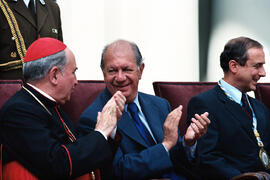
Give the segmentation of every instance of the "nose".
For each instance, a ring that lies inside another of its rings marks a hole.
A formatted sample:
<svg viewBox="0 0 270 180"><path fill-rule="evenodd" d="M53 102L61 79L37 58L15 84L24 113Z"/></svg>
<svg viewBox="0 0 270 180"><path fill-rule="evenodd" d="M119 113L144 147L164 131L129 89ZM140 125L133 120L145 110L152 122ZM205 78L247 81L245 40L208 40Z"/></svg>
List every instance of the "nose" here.
<svg viewBox="0 0 270 180"><path fill-rule="evenodd" d="M78 83L77 78L75 74L74 81L75 79L74 84L74 88Z"/></svg>
<svg viewBox="0 0 270 180"><path fill-rule="evenodd" d="M265 77L266 75L266 73L264 68L263 65L260 69L259 73L260 77Z"/></svg>
<svg viewBox="0 0 270 180"><path fill-rule="evenodd" d="M125 74L121 71L119 71L116 76L116 81L121 82L126 80L126 78Z"/></svg>

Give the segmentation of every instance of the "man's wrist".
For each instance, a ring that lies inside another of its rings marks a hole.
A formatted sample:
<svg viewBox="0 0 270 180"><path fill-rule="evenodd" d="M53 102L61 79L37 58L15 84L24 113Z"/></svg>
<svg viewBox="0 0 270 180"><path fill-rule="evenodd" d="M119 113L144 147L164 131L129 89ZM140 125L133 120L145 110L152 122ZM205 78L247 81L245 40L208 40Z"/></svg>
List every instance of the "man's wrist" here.
<svg viewBox="0 0 270 180"><path fill-rule="evenodd" d="M185 134L183 137L184 141L184 144L187 146L193 146L195 144L196 140L192 139L194 140L186 140Z"/></svg>
<svg viewBox="0 0 270 180"><path fill-rule="evenodd" d="M168 152L172 147L170 144L165 141L165 143L163 140L162 144L165 148Z"/></svg>
<svg viewBox="0 0 270 180"><path fill-rule="evenodd" d="M110 135L111 138L114 139L115 139L117 128L118 127L115 127Z"/></svg>

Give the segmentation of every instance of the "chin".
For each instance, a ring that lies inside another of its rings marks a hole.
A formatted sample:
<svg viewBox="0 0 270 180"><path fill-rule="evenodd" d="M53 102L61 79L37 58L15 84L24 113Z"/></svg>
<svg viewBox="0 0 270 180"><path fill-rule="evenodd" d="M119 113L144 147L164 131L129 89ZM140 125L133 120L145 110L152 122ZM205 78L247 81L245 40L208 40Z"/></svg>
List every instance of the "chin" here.
<svg viewBox="0 0 270 180"><path fill-rule="evenodd" d="M248 91L247 92L251 91L255 91L256 89L256 85L252 85L248 87Z"/></svg>
<svg viewBox="0 0 270 180"><path fill-rule="evenodd" d="M70 101L70 96L68 97L62 101L62 104L64 104L69 101Z"/></svg>
<svg viewBox="0 0 270 180"><path fill-rule="evenodd" d="M67 102L65 101L60 101L59 104L61 105L63 105Z"/></svg>
<svg viewBox="0 0 270 180"><path fill-rule="evenodd" d="M256 90L256 86L252 87L251 86L251 91L255 91Z"/></svg>
<svg viewBox="0 0 270 180"><path fill-rule="evenodd" d="M126 91L122 91L120 90L125 97L127 97L131 95Z"/></svg>
<svg viewBox="0 0 270 180"><path fill-rule="evenodd" d="M253 84L252 83L251 89L255 91L257 87L257 82Z"/></svg>

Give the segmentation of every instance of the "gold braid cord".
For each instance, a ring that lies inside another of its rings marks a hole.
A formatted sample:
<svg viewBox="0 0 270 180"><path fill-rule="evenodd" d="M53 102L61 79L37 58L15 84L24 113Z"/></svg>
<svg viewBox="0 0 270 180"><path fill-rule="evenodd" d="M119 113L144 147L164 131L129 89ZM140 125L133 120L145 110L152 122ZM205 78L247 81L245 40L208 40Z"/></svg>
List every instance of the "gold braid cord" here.
<svg viewBox="0 0 270 180"><path fill-rule="evenodd" d="M17 51L20 57L20 60L16 60L6 63L0 64L0 68L3 67L5 71L6 70L16 69L22 67L22 65L24 61L24 56L26 52L26 49L23 37L22 37L18 24L14 15L12 11L4 0L0 0L0 6L8 22L12 35L14 38L16 45Z"/></svg>

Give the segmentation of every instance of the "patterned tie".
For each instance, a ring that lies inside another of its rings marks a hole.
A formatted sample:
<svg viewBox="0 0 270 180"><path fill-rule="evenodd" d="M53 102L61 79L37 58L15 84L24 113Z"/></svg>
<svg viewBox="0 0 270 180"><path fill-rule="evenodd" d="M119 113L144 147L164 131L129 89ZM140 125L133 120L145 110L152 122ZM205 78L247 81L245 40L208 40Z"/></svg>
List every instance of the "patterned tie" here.
<svg viewBox="0 0 270 180"><path fill-rule="evenodd" d="M242 97L241 100L242 104L242 108L244 111L249 117L250 118L252 119L253 117L251 108L247 100L246 94L242 93Z"/></svg>
<svg viewBox="0 0 270 180"><path fill-rule="evenodd" d="M138 112L138 108L134 102L133 102L129 104L128 105L128 109L130 112L133 119L138 130L140 134L148 145L151 146L155 144L155 142L152 137L150 133L147 129L143 124L140 118L139 117Z"/></svg>

